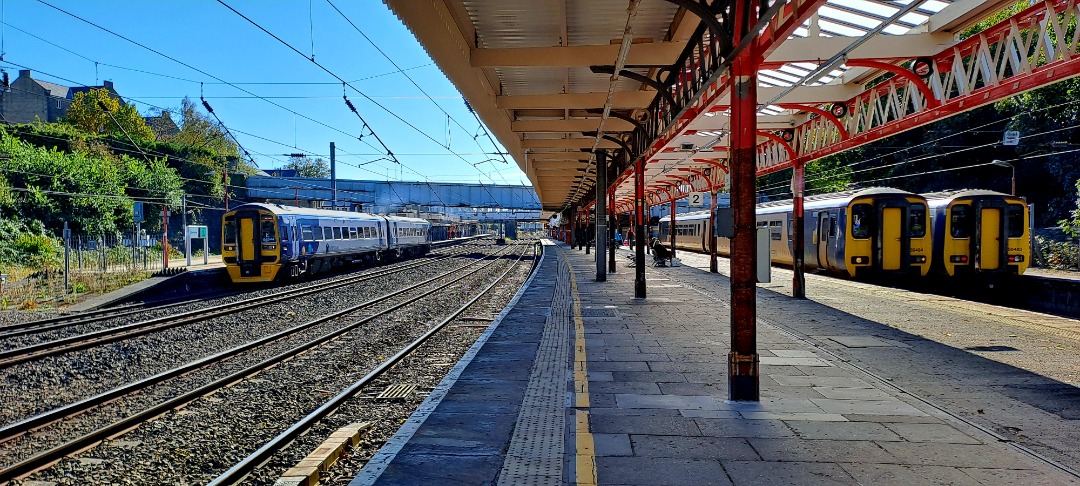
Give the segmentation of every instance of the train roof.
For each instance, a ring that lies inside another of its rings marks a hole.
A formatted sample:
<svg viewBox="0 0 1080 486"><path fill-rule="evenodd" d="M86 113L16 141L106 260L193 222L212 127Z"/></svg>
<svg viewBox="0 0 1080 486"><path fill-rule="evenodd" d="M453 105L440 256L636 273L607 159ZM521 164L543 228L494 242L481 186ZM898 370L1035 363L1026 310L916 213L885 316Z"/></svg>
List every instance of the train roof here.
<svg viewBox="0 0 1080 486"><path fill-rule="evenodd" d="M920 195L899 189L884 187L874 187L870 188L858 189L808 196L804 199L804 209L808 210L825 207L831 207L835 205L845 205L856 198L875 195L896 195L925 197ZM756 206L760 213L764 214L790 211L793 206L793 200L788 199L761 203ZM708 211L685 213L675 215L677 220L695 220L708 218Z"/></svg>
<svg viewBox="0 0 1080 486"><path fill-rule="evenodd" d="M958 199L973 198L988 198L986 197L1005 199L1009 199L1023 203L1025 200L1021 197L995 191L982 189L963 189L959 190L947 190L921 194L927 199L930 206L935 207L946 205Z"/></svg>
<svg viewBox="0 0 1080 486"><path fill-rule="evenodd" d="M306 208L265 203L248 203L233 208L230 212L245 208L257 208L270 211L275 214L285 216L328 218L347 220L382 220L386 219L391 221L421 223L430 224L427 220L417 218L379 215L375 214L312 208Z"/></svg>

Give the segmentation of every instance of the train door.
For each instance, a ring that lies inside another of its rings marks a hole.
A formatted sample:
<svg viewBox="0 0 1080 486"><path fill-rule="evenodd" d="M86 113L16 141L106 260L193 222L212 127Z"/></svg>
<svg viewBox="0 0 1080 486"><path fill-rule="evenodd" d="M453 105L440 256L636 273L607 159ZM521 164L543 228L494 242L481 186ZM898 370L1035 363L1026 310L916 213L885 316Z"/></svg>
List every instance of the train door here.
<svg viewBox="0 0 1080 486"><path fill-rule="evenodd" d="M998 270L1001 266L1001 256L1003 252L1003 228L1002 207L981 204L977 204L978 208L977 214L979 219L976 223L978 234L976 238L979 246L977 250L973 252L976 257L976 266L981 271Z"/></svg>
<svg viewBox="0 0 1080 486"><path fill-rule="evenodd" d="M902 237L903 233L902 229L905 218L903 209L898 207L886 207L882 209L881 226L881 268L884 270L897 270L901 269L902 261Z"/></svg>
<svg viewBox="0 0 1080 486"><path fill-rule="evenodd" d="M259 230L259 212L252 210L236 211L235 219L239 232L237 240L237 259L241 277L248 277L259 276L261 272L260 260L261 246Z"/></svg>
<svg viewBox="0 0 1080 486"><path fill-rule="evenodd" d="M817 245L817 267L824 269L829 268L828 259L829 243L829 233L832 225L830 216L827 211L822 211L818 213L818 220L817 229L815 233L817 236L815 244Z"/></svg>

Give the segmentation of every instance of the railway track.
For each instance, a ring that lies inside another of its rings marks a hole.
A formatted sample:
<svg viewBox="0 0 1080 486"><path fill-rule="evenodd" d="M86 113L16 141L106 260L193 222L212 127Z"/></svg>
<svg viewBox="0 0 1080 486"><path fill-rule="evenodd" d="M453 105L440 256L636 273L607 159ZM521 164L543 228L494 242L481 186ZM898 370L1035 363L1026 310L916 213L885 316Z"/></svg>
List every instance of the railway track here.
<svg viewBox="0 0 1080 486"><path fill-rule="evenodd" d="M266 295L151 319L111 328L98 330L8 350L0 351L0 368L92 347L204 320L237 313L260 306L306 296L328 290L385 277L423 266L437 259L448 258L447 254L435 257L409 261L400 266L379 270L375 272L316 284L297 289L291 289ZM144 311L124 310L119 315L103 313L86 320L79 320L75 322L52 322L36 328L11 331L19 334L0 334L0 339L17 335L41 332L115 318ZM178 303L163 307L157 307L152 310L163 310L182 305Z"/></svg>
<svg viewBox="0 0 1080 486"><path fill-rule="evenodd" d="M383 307L332 332L322 334L276 355L170 399L70 441L0 469L0 482L18 478L46 467L67 455L86 448L104 439L135 427L168 411L221 389L326 343L354 330L376 318L387 314L441 291L447 285L441 285L385 307L378 306L403 294L451 278L455 280L450 285L500 262L499 255L507 251L508 247L495 255L468 263L406 288L390 292L378 297L295 327L202 359L163 373L4 427L0 431L0 444L21 437L28 432L76 416L102 404L114 401L182 375L188 374L288 336L295 336L320 324L347 317L360 311Z"/></svg>
<svg viewBox="0 0 1080 486"><path fill-rule="evenodd" d="M344 389L322 405L289 427L209 483L209 486L227 485L240 483L259 467L267 463L272 456L290 445L300 436L306 433L327 416L336 412L353 397L365 389L389 370L430 340L434 336L459 317L507 277L525 255L524 251L515 262L493 282L418 337L402 347L394 354L361 378ZM533 246L533 261L537 260L536 247Z"/></svg>

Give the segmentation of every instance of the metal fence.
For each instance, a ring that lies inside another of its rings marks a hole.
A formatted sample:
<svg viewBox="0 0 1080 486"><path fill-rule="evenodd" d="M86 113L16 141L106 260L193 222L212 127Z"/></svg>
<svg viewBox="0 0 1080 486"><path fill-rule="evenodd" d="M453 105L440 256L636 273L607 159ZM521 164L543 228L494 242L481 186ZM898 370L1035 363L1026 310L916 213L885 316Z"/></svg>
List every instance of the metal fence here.
<svg viewBox="0 0 1080 486"><path fill-rule="evenodd" d="M133 237L133 231L127 234L113 235L73 235L66 242L64 267L69 269L72 274L83 273L143 270L153 271L164 267L163 253L159 239L148 236L144 234ZM175 261L178 256L175 248L170 248L174 252L170 257Z"/></svg>

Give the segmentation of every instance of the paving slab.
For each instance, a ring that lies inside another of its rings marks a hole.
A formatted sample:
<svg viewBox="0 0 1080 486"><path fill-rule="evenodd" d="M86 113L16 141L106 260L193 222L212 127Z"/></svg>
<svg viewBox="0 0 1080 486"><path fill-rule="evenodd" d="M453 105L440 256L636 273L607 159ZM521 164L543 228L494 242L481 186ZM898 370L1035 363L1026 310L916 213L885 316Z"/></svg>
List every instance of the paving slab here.
<svg viewBox="0 0 1080 486"><path fill-rule="evenodd" d="M916 357L944 349L920 346L917 338L884 326L870 333L853 324L860 319L821 304L846 301L847 295L828 295L815 301L798 300L759 289L759 301L786 313L786 320L807 322L809 331L801 337L759 319L760 401L728 401L729 289L726 277L688 266L647 269L648 298L632 299L634 272L621 269L602 283L594 282L594 256L549 242L533 284L487 331L487 344L479 344L472 363L459 363L460 375L440 394L444 402L422 406L430 415L410 418L411 438L398 440L396 458L381 451L351 484L558 484L667 485L703 484L768 485L845 484L1076 484L1075 478L962 420L945 409L952 397L995 396L977 387L942 385L935 396L918 398L852 365L846 357L869 359L887 353ZM1033 386L1042 394L1051 383L999 367L982 377L982 370L957 367L921 377L928 382L957 377L1002 378L997 387L1024 394ZM568 352L558 357L547 351L555 333ZM1074 396L1062 388L1061 403L1046 405L1065 411ZM556 424L558 438L536 426L543 423ZM835 345L827 350L815 338Z"/></svg>

